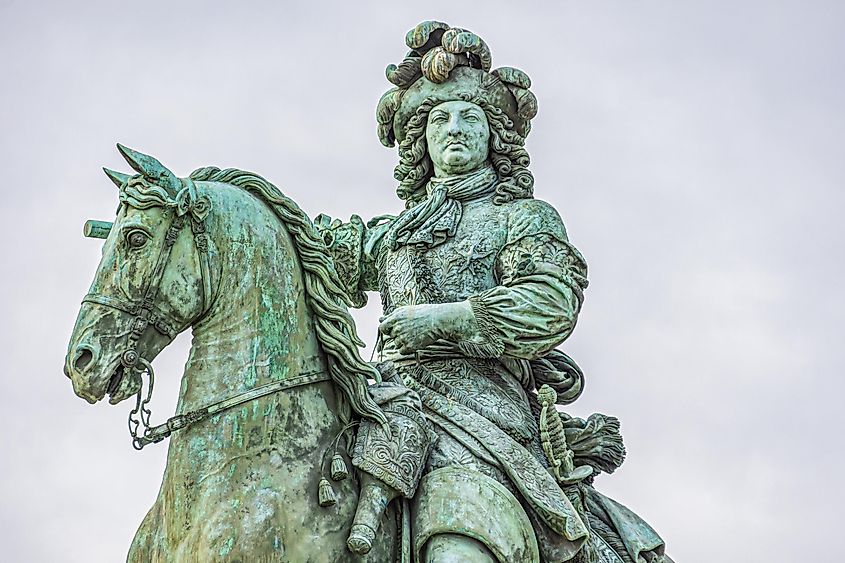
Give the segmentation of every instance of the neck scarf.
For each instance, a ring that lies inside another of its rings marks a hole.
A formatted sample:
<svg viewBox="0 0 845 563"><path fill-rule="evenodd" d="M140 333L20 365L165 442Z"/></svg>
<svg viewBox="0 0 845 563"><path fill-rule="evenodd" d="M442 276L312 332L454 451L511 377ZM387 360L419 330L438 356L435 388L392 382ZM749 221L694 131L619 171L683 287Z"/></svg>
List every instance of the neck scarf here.
<svg viewBox="0 0 845 563"><path fill-rule="evenodd" d="M491 165L487 165L467 174L431 179L426 187L428 198L415 207L406 210L399 215L387 235L387 243L393 251L402 245L408 245L423 248L429 248L439 245L454 236L462 215L462 202L493 194L498 180L496 172Z"/></svg>

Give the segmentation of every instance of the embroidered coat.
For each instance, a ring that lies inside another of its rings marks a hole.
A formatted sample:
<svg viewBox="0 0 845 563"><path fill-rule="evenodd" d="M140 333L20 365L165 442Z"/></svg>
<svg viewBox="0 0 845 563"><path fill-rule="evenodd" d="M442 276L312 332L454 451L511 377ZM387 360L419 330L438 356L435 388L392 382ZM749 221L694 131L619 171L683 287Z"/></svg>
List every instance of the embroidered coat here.
<svg viewBox="0 0 845 563"><path fill-rule="evenodd" d="M499 481L521 501L532 524L543 561L569 561L592 534L583 517L585 505L591 505L616 537L623 527L622 547L635 554L663 545L658 536L632 512L588 487L587 497L569 499L551 475L541 444L536 416L536 363L564 341L573 331L587 285L587 266L581 254L569 241L561 218L553 207L538 199L522 199L500 204L494 203L494 190L488 190L479 197L477 192L459 203L456 212L445 213L422 222L436 236L396 236L396 226L404 217L382 216L365 225L358 216L343 224L318 218L346 289L358 307L366 303L366 291L379 291L385 316L401 306L470 301L478 332L457 343L441 340L411 356L402 356L388 338L380 344L380 359L393 362L404 383L420 395L425 413L438 435L427 460L426 471L454 465L473 469ZM607 419L581 421L584 434L603 431L594 427ZM598 537L589 540L593 549L603 549ZM619 464L624 453L620 443Z"/></svg>

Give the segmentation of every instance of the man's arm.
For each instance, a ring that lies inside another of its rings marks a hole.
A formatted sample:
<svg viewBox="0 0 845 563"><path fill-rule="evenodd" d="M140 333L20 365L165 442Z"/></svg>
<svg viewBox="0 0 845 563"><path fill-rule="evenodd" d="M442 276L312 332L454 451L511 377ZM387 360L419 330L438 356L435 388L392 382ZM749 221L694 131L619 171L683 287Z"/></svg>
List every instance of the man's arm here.
<svg viewBox="0 0 845 563"><path fill-rule="evenodd" d="M574 329L586 285L586 264L577 249L568 242L565 229L556 211L546 203L536 200L523 200L514 203L508 224L508 240L497 256L496 272L499 285L461 302L401 307L382 320L380 331L393 340L401 353L412 353L441 339L453 342L468 356L492 358L506 356L529 360L541 357L565 340Z"/></svg>

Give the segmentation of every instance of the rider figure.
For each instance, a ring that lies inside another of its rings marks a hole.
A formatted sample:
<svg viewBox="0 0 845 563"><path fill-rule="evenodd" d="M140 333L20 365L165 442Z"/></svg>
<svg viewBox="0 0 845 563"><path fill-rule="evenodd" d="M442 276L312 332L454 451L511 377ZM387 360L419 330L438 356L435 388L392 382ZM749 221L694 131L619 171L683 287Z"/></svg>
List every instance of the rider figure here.
<svg viewBox="0 0 845 563"><path fill-rule="evenodd" d="M592 490L591 479L563 486L554 478L536 420L540 409L536 390L546 383L553 388L561 405L573 401L581 391L580 373L566 356L555 350L573 331L588 281L585 260L570 242L560 217L551 205L533 198L533 180L524 143L537 108L527 75L511 67L492 70L489 49L477 35L436 22L424 22L407 34L406 41L411 50L399 67L388 66L388 78L395 86L381 98L377 111L380 139L387 147L399 143L398 194L407 206L401 214L364 223L356 216L346 225L317 218L352 298L363 306L366 291L380 291L385 316L380 322L381 358L402 385L414 392L436 437L420 470L422 477L409 503L414 557L418 561L588 561L586 545L592 553L614 540L593 539L593 529L605 524L629 558L658 561L663 541L630 511ZM624 453L619 440L616 459L592 462L593 469L613 471ZM571 427L584 430L590 423L562 415ZM600 419L609 427L615 419Z"/></svg>

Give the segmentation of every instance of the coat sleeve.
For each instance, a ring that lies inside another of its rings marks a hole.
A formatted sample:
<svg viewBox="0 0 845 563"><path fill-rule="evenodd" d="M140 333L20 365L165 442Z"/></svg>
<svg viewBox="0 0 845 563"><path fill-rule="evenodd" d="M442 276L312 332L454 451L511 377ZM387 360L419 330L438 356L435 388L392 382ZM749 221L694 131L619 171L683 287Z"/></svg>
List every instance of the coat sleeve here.
<svg viewBox="0 0 845 563"><path fill-rule="evenodd" d="M529 360L541 357L564 341L574 329L587 283L587 266L579 251L569 243L563 223L555 209L545 202L531 199L514 202L508 220L506 242L497 255L496 274L499 285L469 299L479 330L479 355L490 356L495 354Z"/></svg>
<svg viewBox="0 0 845 563"><path fill-rule="evenodd" d="M378 291L378 276L376 264L382 238L393 220L393 216L379 216L366 223L357 215L352 215L347 223L321 214L314 219L315 227L322 237L343 286L356 309L362 307L367 303L366 291Z"/></svg>

